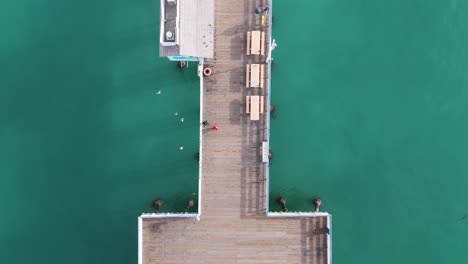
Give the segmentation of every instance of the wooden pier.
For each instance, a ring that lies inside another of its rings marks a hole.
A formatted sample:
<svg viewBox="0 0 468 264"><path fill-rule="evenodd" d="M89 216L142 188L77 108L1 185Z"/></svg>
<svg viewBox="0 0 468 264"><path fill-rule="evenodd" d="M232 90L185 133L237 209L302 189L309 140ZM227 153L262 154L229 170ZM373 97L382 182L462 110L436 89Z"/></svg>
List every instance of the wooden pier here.
<svg viewBox="0 0 468 264"><path fill-rule="evenodd" d="M246 75L245 71L247 63L265 63L266 56L246 55L246 32L250 30L261 30L268 32L268 22L265 27L261 26L261 17L255 14L255 8L266 6L267 2L243 0L215 0L215 57L204 64L213 69L213 74L204 80L203 116L210 124L219 126L219 131L210 131L209 128L203 131L201 216L200 221L194 218L183 218L143 219L142 228L142 264L177 264L192 263L209 264L250 263L254 264L263 263L295 263L326 264L328 259L327 252L327 217L300 218L288 218L266 217L265 171L262 161L262 143L265 138L266 114L261 115L259 121L251 121L245 111L245 99L247 95L262 95L267 98L268 88L246 88L245 81ZM267 36L265 46L269 45Z"/></svg>

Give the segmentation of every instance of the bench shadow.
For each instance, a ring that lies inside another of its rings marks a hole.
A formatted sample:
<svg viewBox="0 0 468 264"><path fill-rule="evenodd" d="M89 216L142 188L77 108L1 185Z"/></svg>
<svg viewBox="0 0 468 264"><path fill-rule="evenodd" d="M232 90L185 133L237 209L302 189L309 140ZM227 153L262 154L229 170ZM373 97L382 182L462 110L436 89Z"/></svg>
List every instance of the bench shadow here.
<svg viewBox="0 0 468 264"><path fill-rule="evenodd" d="M238 100L234 100L230 102L230 116L229 120L231 124L239 125L241 122L241 102Z"/></svg>
<svg viewBox="0 0 468 264"><path fill-rule="evenodd" d="M235 93L243 92L242 91L245 86L245 71L244 67L240 67L232 69L229 72L230 92Z"/></svg>
<svg viewBox="0 0 468 264"><path fill-rule="evenodd" d="M242 36L246 34L242 32L242 33L234 35L231 40L231 45L232 49L230 51L230 59L234 61L241 60L242 58L242 54L244 54L246 49L245 46L246 44L243 37Z"/></svg>

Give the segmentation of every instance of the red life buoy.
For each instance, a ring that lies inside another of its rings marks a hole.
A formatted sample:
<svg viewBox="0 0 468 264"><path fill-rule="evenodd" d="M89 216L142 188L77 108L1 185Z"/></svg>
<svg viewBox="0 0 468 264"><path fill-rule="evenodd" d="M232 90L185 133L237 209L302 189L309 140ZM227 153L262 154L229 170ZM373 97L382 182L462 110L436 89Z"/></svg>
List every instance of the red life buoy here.
<svg viewBox="0 0 468 264"><path fill-rule="evenodd" d="M211 68L205 68L203 72L205 76L209 76L213 73L212 72Z"/></svg>

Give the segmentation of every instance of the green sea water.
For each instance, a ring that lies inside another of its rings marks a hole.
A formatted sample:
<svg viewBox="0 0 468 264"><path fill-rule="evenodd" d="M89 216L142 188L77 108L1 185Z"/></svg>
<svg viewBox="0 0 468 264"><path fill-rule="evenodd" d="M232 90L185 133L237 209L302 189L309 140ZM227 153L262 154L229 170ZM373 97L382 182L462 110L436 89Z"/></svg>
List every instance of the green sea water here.
<svg viewBox="0 0 468 264"><path fill-rule="evenodd" d="M198 163L195 158L199 143L199 86L195 63L182 72L174 64L158 56L159 1L109 1L7 0L0 3L0 144L0 263L17 264L28 263L69 264L137 263L137 217L143 212L152 212L151 203L154 198L162 198L165 202L162 212L184 210L187 199L198 196Z"/></svg>
<svg viewBox="0 0 468 264"><path fill-rule="evenodd" d="M294 2L274 1L274 16L273 35L279 45L273 54L272 103L278 107L272 118L271 135L273 158L271 166L270 210L280 210L275 201L280 195L287 197L288 210L313 210L312 197L320 196L324 202L323 209L333 214L333 263L364 264L423 263L427 264L450 263L466 263L468 259L468 219L463 217L468 214L468 2L455 0L397 0L391 1L299 0Z"/></svg>
<svg viewBox="0 0 468 264"><path fill-rule="evenodd" d="M440 0L388 1L300 0L295 2L275 1L274 35L279 45L274 54L272 102L278 107L272 121L271 209L278 209L274 199L280 195L287 197L289 210L312 210L310 199L319 195L324 201L324 209L333 214L333 263L465 263L468 240L468 219L461 220L468 212L468 132L468 2ZM151 211L150 202L159 196L165 200L163 211L181 211L187 199L197 195L198 166L194 156L198 149L199 93L195 67L182 71L177 70L174 64L157 57L159 3L155 1L69 1L19 0L0 2L0 206L0 263L137 263L137 215Z"/></svg>

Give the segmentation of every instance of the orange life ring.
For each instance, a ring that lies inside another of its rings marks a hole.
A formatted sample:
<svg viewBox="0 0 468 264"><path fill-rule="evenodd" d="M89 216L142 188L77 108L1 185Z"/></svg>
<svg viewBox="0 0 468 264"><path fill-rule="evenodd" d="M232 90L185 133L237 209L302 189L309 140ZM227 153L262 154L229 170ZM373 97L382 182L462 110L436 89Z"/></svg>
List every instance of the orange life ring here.
<svg viewBox="0 0 468 264"><path fill-rule="evenodd" d="M213 73L212 72L211 68L205 68L203 71L203 72L205 76L209 76Z"/></svg>

